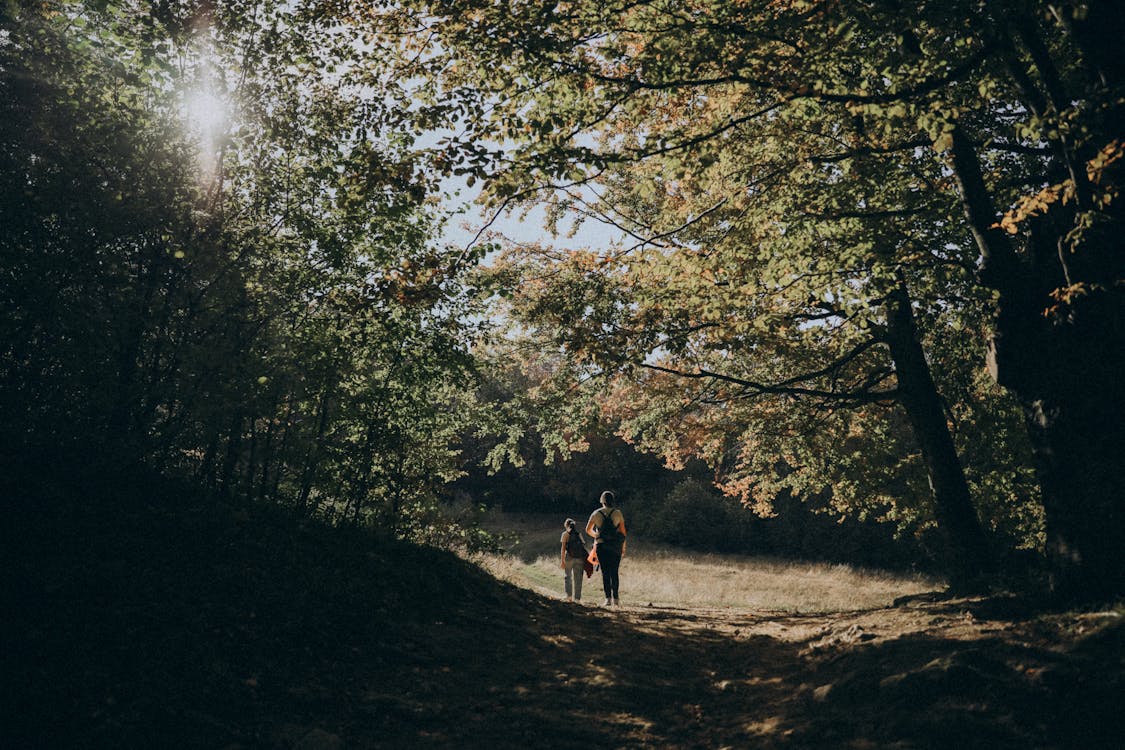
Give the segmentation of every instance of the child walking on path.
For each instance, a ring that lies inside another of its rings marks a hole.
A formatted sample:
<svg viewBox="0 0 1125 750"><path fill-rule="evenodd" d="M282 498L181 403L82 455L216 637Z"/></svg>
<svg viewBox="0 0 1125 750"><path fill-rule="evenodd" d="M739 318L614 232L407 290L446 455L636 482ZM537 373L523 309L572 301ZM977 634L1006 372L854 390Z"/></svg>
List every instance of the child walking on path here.
<svg viewBox="0 0 1125 750"><path fill-rule="evenodd" d="M576 523L573 519L567 518L564 524L564 531L561 537L561 566L564 571L564 587L567 601L580 601L582 592L583 576L587 555L583 537L576 527Z"/></svg>

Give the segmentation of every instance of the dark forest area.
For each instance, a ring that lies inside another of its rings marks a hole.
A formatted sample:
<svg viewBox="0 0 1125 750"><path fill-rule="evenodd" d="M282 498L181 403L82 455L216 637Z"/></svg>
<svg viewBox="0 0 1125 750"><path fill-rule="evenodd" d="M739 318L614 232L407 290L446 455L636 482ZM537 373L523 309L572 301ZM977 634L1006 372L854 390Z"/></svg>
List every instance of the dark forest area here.
<svg viewBox="0 0 1125 750"><path fill-rule="evenodd" d="M513 722L512 747L560 736L581 716L549 713L555 683L618 709L556 746L707 747L753 743L765 747L1114 747L1121 733L1111 709L1122 685L1121 599L1125 594L1125 197L1125 14L1109 0L742 0L551 1L433 0L0 0L0 490L9 522L3 525L3 747L465 747ZM657 592L658 557L685 553L711 580L798 563L809 578L854 565L873 608L784 603L768 609L677 605L674 592L617 612L557 603L557 533L566 516L584 520L611 489L642 553L625 562ZM583 680L569 677L569 659L618 617L611 667L580 657ZM542 548L516 557L496 522L507 514ZM982 734L969 740L912 714L914 701ZM877 721L880 696L896 713Z"/></svg>

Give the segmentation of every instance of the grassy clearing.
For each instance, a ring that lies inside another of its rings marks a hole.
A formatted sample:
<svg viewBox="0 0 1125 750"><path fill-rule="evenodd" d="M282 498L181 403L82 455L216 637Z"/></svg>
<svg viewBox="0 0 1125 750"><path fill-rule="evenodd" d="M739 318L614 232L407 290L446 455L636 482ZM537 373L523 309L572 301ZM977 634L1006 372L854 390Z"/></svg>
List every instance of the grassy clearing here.
<svg viewBox="0 0 1125 750"><path fill-rule="evenodd" d="M887 606L897 597L931 591L942 586L940 581L920 576L910 576L843 565L696 553L648 543L633 535L622 568L622 599L625 604L682 607L728 608L797 613L835 612ZM506 555L487 556L482 564L497 577L550 596L562 596L562 575L557 561L561 520L552 516L494 515L486 525L507 535ZM593 594L587 598L593 602L600 593L600 578L597 574L586 582Z"/></svg>

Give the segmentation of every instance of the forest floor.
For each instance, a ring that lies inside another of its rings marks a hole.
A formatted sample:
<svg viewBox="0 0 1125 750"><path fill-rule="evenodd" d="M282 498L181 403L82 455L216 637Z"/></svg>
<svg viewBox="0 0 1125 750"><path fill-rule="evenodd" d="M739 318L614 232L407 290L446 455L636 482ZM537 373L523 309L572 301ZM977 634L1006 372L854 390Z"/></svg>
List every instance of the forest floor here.
<svg viewBox="0 0 1125 750"><path fill-rule="evenodd" d="M561 601L498 580L453 554L414 548L353 530L298 525L269 512L197 507L172 510L164 503L109 511L97 504L37 507L17 516L0 549L5 576L0 671L4 679L0 747L189 748L304 750L355 748L951 748L1120 748L1125 729L1125 610L1045 612L1013 597L959 598L925 592L891 606L805 614L738 608L627 606L610 609Z"/></svg>

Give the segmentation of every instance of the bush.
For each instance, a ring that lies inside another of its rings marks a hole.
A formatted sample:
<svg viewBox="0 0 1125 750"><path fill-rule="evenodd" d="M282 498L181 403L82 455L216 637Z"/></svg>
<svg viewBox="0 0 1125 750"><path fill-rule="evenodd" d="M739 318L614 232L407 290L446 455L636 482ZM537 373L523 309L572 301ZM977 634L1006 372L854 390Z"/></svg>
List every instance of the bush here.
<svg viewBox="0 0 1125 750"><path fill-rule="evenodd" d="M664 496L655 496L648 502L632 502L634 510L627 515L629 528L649 539L699 551L751 555L762 555L900 569L927 569L931 560L921 541L909 537L896 538L894 529L890 524L844 518L825 510L824 502L806 501L786 495L776 499L774 517L761 518L734 500L724 496L706 481L696 478L681 480Z"/></svg>
<svg viewBox="0 0 1125 750"><path fill-rule="evenodd" d="M709 485L697 479L689 478L678 483L647 515L638 515L638 530L650 538L672 544L706 551L744 553L751 551L753 545L755 516L736 502L724 497Z"/></svg>

